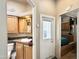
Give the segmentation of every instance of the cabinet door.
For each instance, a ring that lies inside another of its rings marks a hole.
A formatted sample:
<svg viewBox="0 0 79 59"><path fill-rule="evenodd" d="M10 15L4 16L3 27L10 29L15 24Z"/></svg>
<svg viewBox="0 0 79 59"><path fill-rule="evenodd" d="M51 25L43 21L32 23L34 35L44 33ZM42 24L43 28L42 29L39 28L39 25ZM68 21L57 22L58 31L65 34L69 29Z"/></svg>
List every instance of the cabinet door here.
<svg viewBox="0 0 79 59"><path fill-rule="evenodd" d="M61 27L62 25L62 30L67 31L71 30L70 29L70 23L68 22L64 22L66 23L62 23Z"/></svg>
<svg viewBox="0 0 79 59"><path fill-rule="evenodd" d="M32 34L32 25L31 18L19 18L19 32L22 33Z"/></svg>
<svg viewBox="0 0 79 59"><path fill-rule="evenodd" d="M24 19L20 18L19 21L19 32L22 33L27 33L27 23L26 19Z"/></svg>
<svg viewBox="0 0 79 59"><path fill-rule="evenodd" d="M32 47L30 46L24 45L24 59L32 59Z"/></svg>
<svg viewBox="0 0 79 59"><path fill-rule="evenodd" d="M8 28L8 33L18 33L18 18L14 16L8 16L7 22Z"/></svg>
<svg viewBox="0 0 79 59"><path fill-rule="evenodd" d="M32 34L32 18L30 17L31 18L27 18L27 32L28 34Z"/></svg>
<svg viewBox="0 0 79 59"><path fill-rule="evenodd" d="M19 43L16 43L16 59L23 59L23 44Z"/></svg>

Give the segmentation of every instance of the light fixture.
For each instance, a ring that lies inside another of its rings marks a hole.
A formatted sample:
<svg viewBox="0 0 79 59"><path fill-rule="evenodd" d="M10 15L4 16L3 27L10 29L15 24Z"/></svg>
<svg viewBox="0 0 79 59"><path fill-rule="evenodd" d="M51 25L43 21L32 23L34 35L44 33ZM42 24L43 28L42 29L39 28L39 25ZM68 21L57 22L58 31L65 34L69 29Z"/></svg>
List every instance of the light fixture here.
<svg viewBox="0 0 79 59"><path fill-rule="evenodd" d="M10 9L7 11L11 12L15 12L17 10L13 9Z"/></svg>
<svg viewBox="0 0 79 59"><path fill-rule="evenodd" d="M67 11L69 11L72 7L72 5L71 5L67 7L66 10Z"/></svg>

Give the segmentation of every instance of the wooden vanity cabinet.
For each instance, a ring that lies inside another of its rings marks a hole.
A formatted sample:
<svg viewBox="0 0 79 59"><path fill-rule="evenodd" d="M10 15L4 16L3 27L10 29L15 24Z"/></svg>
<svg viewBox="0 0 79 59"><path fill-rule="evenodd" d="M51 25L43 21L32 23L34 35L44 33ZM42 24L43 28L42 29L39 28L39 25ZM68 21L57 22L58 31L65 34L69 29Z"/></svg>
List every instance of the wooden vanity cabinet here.
<svg viewBox="0 0 79 59"><path fill-rule="evenodd" d="M22 43L16 43L16 59L32 59L32 46L27 45Z"/></svg>

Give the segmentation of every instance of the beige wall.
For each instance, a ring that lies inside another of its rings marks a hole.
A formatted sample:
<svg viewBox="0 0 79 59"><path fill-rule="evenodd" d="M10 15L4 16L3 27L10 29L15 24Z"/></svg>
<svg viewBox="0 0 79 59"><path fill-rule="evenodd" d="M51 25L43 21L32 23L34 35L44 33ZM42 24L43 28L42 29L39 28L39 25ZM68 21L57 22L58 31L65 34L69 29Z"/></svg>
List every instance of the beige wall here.
<svg viewBox="0 0 79 59"><path fill-rule="evenodd" d="M61 44L60 46L61 42L60 38L61 40L61 34L60 36L61 32L61 19L60 15L64 13L68 12L75 9L79 8L79 0L74 0L76 1L72 0L59 0L56 6L57 6L56 9L56 18L57 22L56 20L57 25L56 29L57 27L57 32L56 35L57 35L56 39L57 37L56 42L57 42L56 47L56 55L58 58L59 59L60 59L60 52ZM70 8L70 6L71 6L71 7Z"/></svg>
<svg viewBox="0 0 79 59"><path fill-rule="evenodd" d="M39 5L40 9L40 13L43 14L53 16L55 16L55 5L54 1L50 0L40 0Z"/></svg>
<svg viewBox="0 0 79 59"><path fill-rule="evenodd" d="M6 0L0 0L0 59L7 59L7 25L6 27L7 23L7 21L6 18L7 20L6 13L6 2L5 4Z"/></svg>

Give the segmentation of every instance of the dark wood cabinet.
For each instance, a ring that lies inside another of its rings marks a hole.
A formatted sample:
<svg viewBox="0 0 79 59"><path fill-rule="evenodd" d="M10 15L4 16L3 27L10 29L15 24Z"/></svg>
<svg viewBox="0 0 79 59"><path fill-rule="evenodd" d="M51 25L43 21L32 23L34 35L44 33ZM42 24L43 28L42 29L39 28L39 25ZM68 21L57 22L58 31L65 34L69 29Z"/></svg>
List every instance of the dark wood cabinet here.
<svg viewBox="0 0 79 59"><path fill-rule="evenodd" d="M61 34L64 35L68 35L70 32L70 23L68 22L62 22L61 25Z"/></svg>
<svg viewBox="0 0 79 59"><path fill-rule="evenodd" d="M70 29L70 23L69 22L65 22L61 24L62 30L65 31L69 31Z"/></svg>

